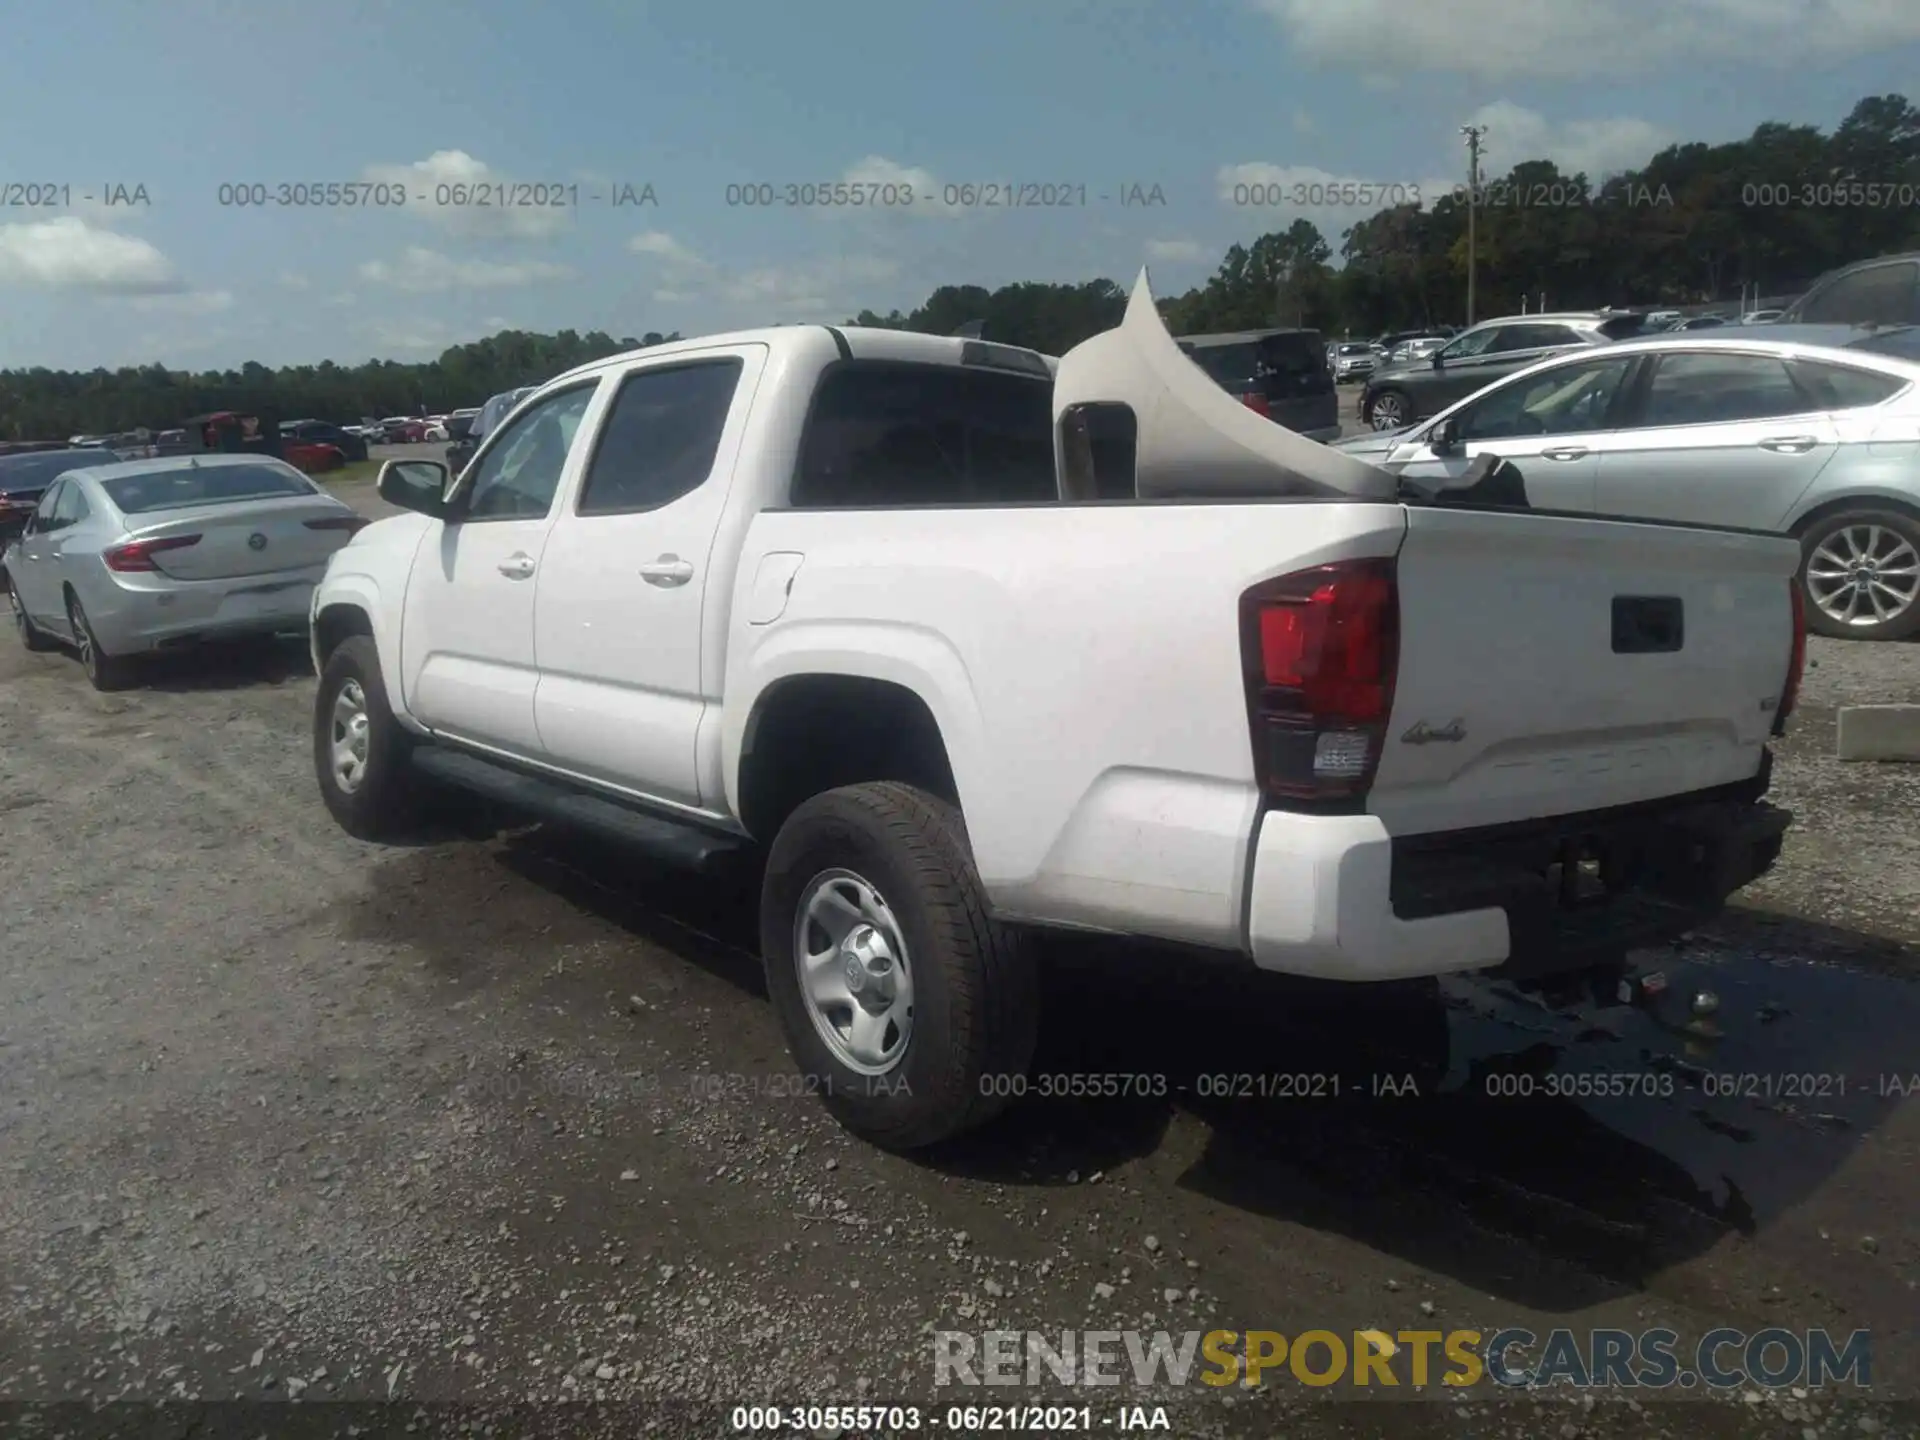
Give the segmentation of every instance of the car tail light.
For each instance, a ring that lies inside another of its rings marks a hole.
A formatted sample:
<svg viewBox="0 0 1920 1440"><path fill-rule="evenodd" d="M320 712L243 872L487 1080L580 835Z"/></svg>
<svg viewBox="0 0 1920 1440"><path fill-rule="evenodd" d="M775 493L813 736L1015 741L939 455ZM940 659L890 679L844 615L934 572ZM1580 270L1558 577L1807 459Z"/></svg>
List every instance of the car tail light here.
<svg viewBox="0 0 1920 1440"><path fill-rule="evenodd" d="M1270 412L1267 398L1263 392L1254 391L1242 394L1238 397L1245 406L1262 416L1270 418Z"/></svg>
<svg viewBox="0 0 1920 1440"><path fill-rule="evenodd" d="M1335 563L1287 575L1248 590L1241 600L1242 643L1256 776L1265 795L1281 801L1353 801L1367 792L1377 767L1392 706L1399 647L1399 607L1393 560L1368 560Z"/></svg>
<svg viewBox="0 0 1920 1440"><path fill-rule="evenodd" d="M363 516L351 516L329 517L308 520L304 522L306 528L319 531L344 531L353 534L371 522Z"/></svg>
<svg viewBox="0 0 1920 1440"><path fill-rule="evenodd" d="M1788 673L1776 712L1772 731L1775 736L1783 735L1789 718L1795 709L1804 671L1807 640L1807 625L1804 589L1797 577L1789 582L1792 623L1792 637Z"/></svg>
<svg viewBox="0 0 1920 1440"><path fill-rule="evenodd" d="M200 543L201 535L191 534L134 541L103 551L103 558L109 570L122 573L155 572L160 569L153 557L159 553L191 547Z"/></svg>

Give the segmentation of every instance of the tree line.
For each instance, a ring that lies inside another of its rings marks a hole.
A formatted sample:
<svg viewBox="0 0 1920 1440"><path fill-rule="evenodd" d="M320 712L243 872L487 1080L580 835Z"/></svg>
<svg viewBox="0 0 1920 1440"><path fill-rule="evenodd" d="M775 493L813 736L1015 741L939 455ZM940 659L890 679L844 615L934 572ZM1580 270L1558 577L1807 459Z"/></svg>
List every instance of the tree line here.
<svg viewBox="0 0 1920 1440"><path fill-rule="evenodd" d="M1796 292L1824 271L1857 259L1920 247L1920 111L1902 95L1864 97L1831 133L1810 125L1763 124L1741 141L1669 145L1637 169L1595 179L1537 158L1482 180L1474 215L1475 309L1480 319L1540 305L1563 309L1632 304L1681 305ZM157 365L88 371L0 370L0 439L42 438L168 426L189 415L223 409L338 420L447 410L608 355L681 337L652 332L637 338L568 330L553 335L508 331L452 348L424 364L372 361L186 373ZM1468 287L1468 199L1463 188L1429 202L1385 208L1346 229L1338 252L1306 218L1231 248L1205 283L1161 302L1176 334L1302 324L1332 334L1373 335L1383 330L1463 321ZM1022 282L997 288L943 285L911 312L861 312L846 323L946 334L979 320L988 338L1058 354L1119 321L1126 290L1104 277L1078 284Z"/></svg>

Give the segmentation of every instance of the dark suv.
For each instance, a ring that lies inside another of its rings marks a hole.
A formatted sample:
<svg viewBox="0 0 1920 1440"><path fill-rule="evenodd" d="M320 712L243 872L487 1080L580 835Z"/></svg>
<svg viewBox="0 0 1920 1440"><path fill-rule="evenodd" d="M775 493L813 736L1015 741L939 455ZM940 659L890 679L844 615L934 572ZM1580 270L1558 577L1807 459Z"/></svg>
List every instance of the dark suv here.
<svg viewBox="0 0 1920 1440"><path fill-rule="evenodd" d="M1823 275L1777 320L1781 324L1856 324L1899 325L1920 323L1920 251L1854 263Z"/></svg>
<svg viewBox="0 0 1920 1440"><path fill-rule="evenodd" d="M1359 418L1376 430L1395 430L1431 416L1454 402L1543 358L1584 346L1603 344L1640 332L1644 318L1637 313L1603 312L1538 313L1486 321L1466 329L1431 355L1378 369L1368 380L1360 397Z"/></svg>
<svg viewBox="0 0 1920 1440"><path fill-rule="evenodd" d="M1322 334L1309 329L1273 329L1178 337L1177 343L1212 379L1251 408L1284 427L1316 441L1327 442L1340 437L1339 401Z"/></svg>

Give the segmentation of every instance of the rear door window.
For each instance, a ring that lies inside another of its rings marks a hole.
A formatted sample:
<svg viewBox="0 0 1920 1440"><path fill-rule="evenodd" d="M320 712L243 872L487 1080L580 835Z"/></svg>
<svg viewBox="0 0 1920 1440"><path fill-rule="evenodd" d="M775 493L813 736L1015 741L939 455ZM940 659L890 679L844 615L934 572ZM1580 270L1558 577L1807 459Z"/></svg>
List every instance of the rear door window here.
<svg viewBox="0 0 1920 1440"><path fill-rule="evenodd" d="M1658 355L1637 429L1761 420L1806 413L1814 407L1796 386L1783 360L1770 356L1702 352Z"/></svg>
<svg viewBox="0 0 1920 1440"><path fill-rule="evenodd" d="M791 503L797 508L837 508L918 505L983 505L1056 501L1059 493L1054 464L1050 381L957 366L850 362L831 369L816 392L791 493Z"/></svg>
<svg viewBox="0 0 1920 1440"><path fill-rule="evenodd" d="M1898 377L1846 366L1808 360L1796 360L1789 363L1793 376L1818 406L1830 410L1846 410L1876 405L1905 389L1908 382Z"/></svg>

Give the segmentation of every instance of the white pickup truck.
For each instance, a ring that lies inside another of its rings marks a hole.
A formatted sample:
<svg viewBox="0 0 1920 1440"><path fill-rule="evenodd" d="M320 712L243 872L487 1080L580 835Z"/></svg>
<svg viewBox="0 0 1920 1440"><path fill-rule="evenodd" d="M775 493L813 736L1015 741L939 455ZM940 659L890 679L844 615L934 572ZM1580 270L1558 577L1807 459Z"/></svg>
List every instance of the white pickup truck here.
<svg viewBox="0 0 1920 1440"><path fill-rule="evenodd" d="M1394 477L1274 426L1213 386L1166 335L1142 277L1124 323L1057 360L977 340L822 326L780 327L658 346L573 369L525 398L456 478L427 460L386 465L379 493L410 512L370 525L334 556L313 600L314 758L324 802L349 833L372 840L407 826L436 785L465 786L538 817L606 831L664 863L703 868L742 854L761 867L760 933L770 993L794 1055L844 1125L882 1145L917 1147L977 1124L1001 1106L1036 1043L1035 926L1157 938L1227 952L1270 971L1366 983L1486 969L1523 979L1600 965L1696 925L1776 859L1789 817L1761 800L1805 653L1791 540L1529 511L1522 496L1404 494Z"/></svg>

